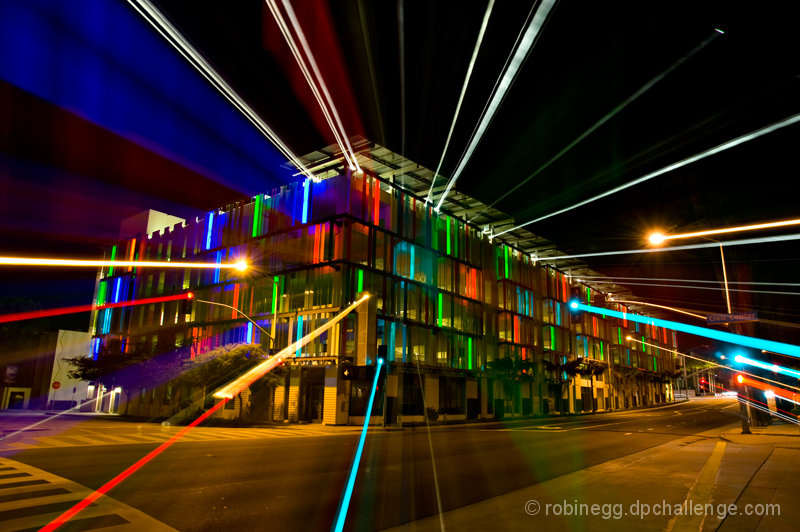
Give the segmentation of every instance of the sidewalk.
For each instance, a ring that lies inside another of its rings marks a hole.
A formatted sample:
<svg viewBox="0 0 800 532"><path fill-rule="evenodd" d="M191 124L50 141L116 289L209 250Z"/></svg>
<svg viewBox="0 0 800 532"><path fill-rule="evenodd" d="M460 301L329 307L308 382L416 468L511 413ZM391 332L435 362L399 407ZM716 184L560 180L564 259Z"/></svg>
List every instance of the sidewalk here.
<svg viewBox="0 0 800 532"><path fill-rule="evenodd" d="M663 531L719 530L723 532L796 530L800 519L800 506L795 501L800 482L800 431L796 425L776 425L752 428L753 435L743 435L737 423L679 439L656 447L464 507L445 512L443 518L445 527L453 530L466 531L537 529L554 530L604 530L617 532L621 529ZM391 529L398 531L441 531L439 515L434 516Z"/></svg>

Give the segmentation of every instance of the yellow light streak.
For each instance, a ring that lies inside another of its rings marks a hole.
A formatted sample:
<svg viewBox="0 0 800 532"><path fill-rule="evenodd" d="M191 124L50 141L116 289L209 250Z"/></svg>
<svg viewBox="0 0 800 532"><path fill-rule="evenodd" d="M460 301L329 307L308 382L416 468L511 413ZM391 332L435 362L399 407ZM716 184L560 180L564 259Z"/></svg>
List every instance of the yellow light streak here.
<svg viewBox="0 0 800 532"><path fill-rule="evenodd" d="M234 397L245 388L258 379L270 371L284 360L288 356L316 338L340 321L361 304L369 298L369 294L365 294L364 296L343 310L333 318L310 333L294 342L268 359L254 367L233 381L223 387L213 394L214 397L230 399Z"/></svg>
<svg viewBox="0 0 800 532"><path fill-rule="evenodd" d="M240 271L246 270L249 266L244 260L234 263L177 262L155 261L128 261L94 260L62 259L38 258L6 257L0 257L0 265L21 266L45 266L68 267L143 267L166 268L207 268L236 269Z"/></svg>
<svg viewBox="0 0 800 532"><path fill-rule="evenodd" d="M706 320L706 316L701 315L693 313L673 307L662 305L654 304L640 301L626 300L614 299L609 301L611 302L628 304L643 305L658 308L664 309L680 313L694 317L702 320Z"/></svg>
<svg viewBox="0 0 800 532"><path fill-rule="evenodd" d="M733 227L720 229L716 229L687 233L671 235L665 235L657 232L650 235L649 238L650 242L656 245L660 244L667 240L681 239L688 238L699 237L745 231L783 227L796 225L800 225L800 219L789 220Z"/></svg>

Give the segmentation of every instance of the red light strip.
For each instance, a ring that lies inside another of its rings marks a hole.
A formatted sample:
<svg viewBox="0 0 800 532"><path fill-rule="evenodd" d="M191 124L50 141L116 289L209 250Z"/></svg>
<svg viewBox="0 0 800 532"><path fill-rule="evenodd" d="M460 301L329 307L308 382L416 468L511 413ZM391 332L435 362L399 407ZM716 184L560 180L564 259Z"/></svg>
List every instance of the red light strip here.
<svg viewBox="0 0 800 532"><path fill-rule="evenodd" d="M113 308L155 303L178 300L191 299L194 295L190 292L184 294L165 296L113 303L96 306L92 304L43 310L0 315L0 323L39 318L65 314L91 311L96 309L101 310L109 308Z"/></svg>
<svg viewBox="0 0 800 532"><path fill-rule="evenodd" d="M150 461L173 444L195 426L207 418L226 403L229 399L225 398L215 405L210 410L206 412L165 442L139 460L78 503L46 525L38 532L48 532L56 529L72 518Z"/></svg>

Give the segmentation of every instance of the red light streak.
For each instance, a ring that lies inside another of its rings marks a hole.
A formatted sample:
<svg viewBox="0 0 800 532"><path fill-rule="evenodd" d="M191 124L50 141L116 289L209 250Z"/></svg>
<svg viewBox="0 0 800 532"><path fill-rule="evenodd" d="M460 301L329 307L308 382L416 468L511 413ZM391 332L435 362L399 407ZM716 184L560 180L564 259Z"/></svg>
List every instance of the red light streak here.
<svg viewBox="0 0 800 532"><path fill-rule="evenodd" d="M161 445L149 453L112 479L45 526L38 532L47 532L55 530L87 507L161 453L182 437L190 430L211 415L229 400L225 398Z"/></svg>
<svg viewBox="0 0 800 532"><path fill-rule="evenodd" d="M190 292L183 294L157 297L106 304L98 306L91 304L42 310L0 315L0 323L47 317L51 316L105 309L147 304L186 299L191 299L195 296Z"/></svg>

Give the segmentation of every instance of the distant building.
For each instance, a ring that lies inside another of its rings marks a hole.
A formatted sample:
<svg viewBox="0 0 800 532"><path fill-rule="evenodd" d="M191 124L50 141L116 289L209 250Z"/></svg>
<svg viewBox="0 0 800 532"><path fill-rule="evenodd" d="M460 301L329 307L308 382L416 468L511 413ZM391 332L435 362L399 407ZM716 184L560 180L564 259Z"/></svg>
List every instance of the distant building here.
<svg viewBox="0 0 800 532"><path fill-rule="evenodd" d="M246 273L229 270L107 268L100 273L96 305L193 291L196 296L191 309L176 301L100 310L94 315L93 353L113 337L125 344L190 344L193 355L228 343L258 343L267 348L282 348L309 333L367 291L370 302L292 356L286 382L275 391L273 419L334 424L361 423L364 417L371 384L365 371L355 372L362 380L345 380L340 369L345 366L374 366L378 355L386 357L388 371L382 395L372 413L388 423L421 422L426 411L448 420L598 411L662 403L673 399L670 378L675 369L673 331L595 315L571 317L566 304L574 291L595 305L605 305L605 295L557 270L537 263L529 253L490 237L483 229L445 212L437 213L430 204L398 185L399 180L383 178L368 172L353 174L326 167L320 179L308 179L208 213L206 217L120 241L107 256L140 260L231 262L244 259L254 267ZM128 400L129 414L170 416L189 403L198 404L197 391L154 381L150 388L136 391ZM239 309L275 338L274 342L233 309L198 301L218 302ZM236 416L247 401L246 394L219 415ZM653 346L625 341L628 334ZM608 308L627 310L623 305L608 303Z"/></svg>
<svg viewBox="0 0 800 532"><path fill-rule="evenodd" d="M92 396L87 383L71 379L68 375L69 366L65 359L88 355L91 338L88 332L59 330L42 335L37 352L21 361L5 365L1 409L55 410L65 410L79 405Z"/></svg>

